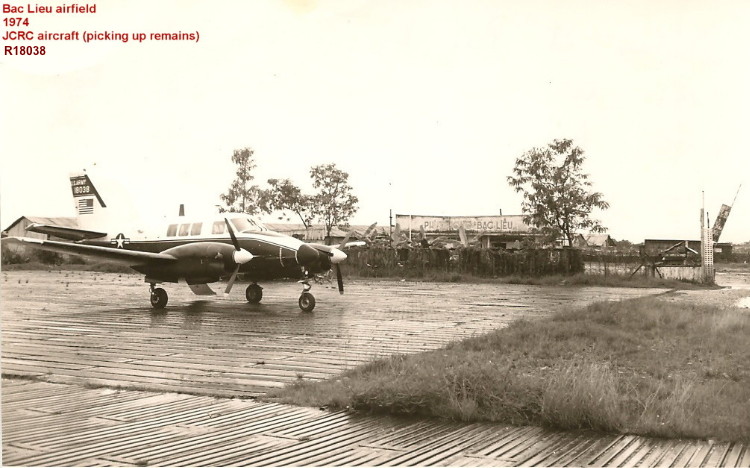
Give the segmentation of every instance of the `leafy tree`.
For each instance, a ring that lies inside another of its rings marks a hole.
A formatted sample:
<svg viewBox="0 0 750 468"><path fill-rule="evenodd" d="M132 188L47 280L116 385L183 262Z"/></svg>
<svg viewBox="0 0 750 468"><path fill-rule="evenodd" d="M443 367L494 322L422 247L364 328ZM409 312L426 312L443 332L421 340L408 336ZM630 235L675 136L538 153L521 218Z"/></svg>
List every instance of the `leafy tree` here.
<svg viewBox="0 0 750 468"><path fill-rule="evenodd" d="M333 164L312 166L310 171L313 187L317 189L317 193L310 195L303 193L300 188L288 179L268 179L269 189L259 190L258 204L261 210L268 213L277 211L294 213L302 222L306 229L310 227L313 221L317 220L325 224L326 232L326 237L330 238L331 229L335 226L344 225L357 210L358 198L352 194L352 188L348 181L349 174L339 169Z"/></svg>
<svg viewBox="0 0 750 468"><path fill-rule="evenodd" d="M257 214L260 210L258 204L258 199L260 195L260 191L257 185L250 185L254 178L252 172L257 166L254 159L254 150L250 148L244 148L239 150L235 150L232 156L232 160L237 166L236 177L225 194L220 195L221 200L225 203L226 208L220 208L221 212L230 211L252 214Z"/></svg>
<svg viewBox="0 0 750 468"><path fill-rule="evenodd" d="M295 185L288 179L268 179L269 189L260 191L259 204L262 211L269 213L276 211L288 211L294 213L299 217L306 229L310 227L315 216L315 209L313 203L313 197L302 193L299 187Z"/></svg>
<svg viewBox="0 0 750 468"><path fill-rule="evenodd" d="M349 174L339 169L333 164L325 164L312 167L310 173L313 183L313 187L319 191L312 198L312 203L314 207L316 218L325 224L327 238L330 239L330 232L334 226L345 225L348 221L357 211L358 198L352 192L352 188L348 181Z"/></svg>
<svg viewBox="0 0 750 468"><path fill-rule="evenodd" d="M574 235L581 230L588 230L592 232L604 232L605 228L598 221L589 217L594 208L607 209L609 205L599 192L590 192L591 183L588 174L582 173L582 165L585 159L583 150L573 146L573 141L569 139L556 140L544 147L531 149L516 159L513 175L507 177L509 184L518 192L523 193L522 211L525 216L524 221L534 227L536 232L542 233L549 242L564 237L571 246Z"/></svg>

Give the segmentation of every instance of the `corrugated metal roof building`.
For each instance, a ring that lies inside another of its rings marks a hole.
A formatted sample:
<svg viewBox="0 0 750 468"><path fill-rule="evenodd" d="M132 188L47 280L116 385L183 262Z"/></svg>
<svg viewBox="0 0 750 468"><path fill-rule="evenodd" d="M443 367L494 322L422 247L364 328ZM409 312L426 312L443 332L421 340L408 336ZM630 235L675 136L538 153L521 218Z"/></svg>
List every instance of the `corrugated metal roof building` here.
<svg viewBox="0 0 750 468"><path fill-rule="evenodd" d="M51 238L47 234L25 231L29 225L34 223L55 225L65 227L77 228L78 226L76 217L48 217L22 216L2 231L2 236L23 237L28 237L44 239ZM55 239L54 235L51 239Z"/></svg>
<svg viewBox="0 0 750 468"><path fill-rule="evenodd" d="M283 234L295 237L308 242L313 242L326 243L326 230L325 225L315 224L306 229L303 224L277 223L263 223L267 228L273 231ZM369 226L365 225L352 225L347 229L343 229L335 227L331 230L330 240L332 244L337 244L344 240L348 233L352 231L351 241L360 240ZM377 228L378 235L383 234L383 228Z"/></svg>
<svg viewBox="0 0 750 468"><path fill-rule="evenodd" d="M585 245L589 247L595 247L602 248L615 247L616 245L615 241L611 238L609 234L589 234L585 236Z"/></svg>

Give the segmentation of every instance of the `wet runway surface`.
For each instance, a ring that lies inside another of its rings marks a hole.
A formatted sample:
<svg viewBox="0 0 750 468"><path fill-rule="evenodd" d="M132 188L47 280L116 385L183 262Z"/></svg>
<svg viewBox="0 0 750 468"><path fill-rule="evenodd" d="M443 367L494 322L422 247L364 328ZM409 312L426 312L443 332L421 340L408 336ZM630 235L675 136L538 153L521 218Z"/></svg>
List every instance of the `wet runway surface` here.
<svg viewBox="0 0 750 468"><path fill-rule="evenodd" d="M148 303L148 288L139 276L74 272L3 272L3 308L2 353L4 374L44 377L49 382L103 385L144 390L171 391L220 396L255 396L296 379L322 379L378 357L437 348L451 341L495 329L517 319L543 315L561 307L581 305L596 300L618 299L654 293L643 290L592 288L546 288L531 286L352 281L343 297L333 288L313 287L318 305L313 313L301 313L296 304L301 287L296 283L266 283L262 303L254 306L244 301L244 288L237 286L229 297L217 296L208 301L192 294L185 285L169 285L170 301L165 311L153 311Z"/></svg>
<svg viewBox="0 0 750 468"><path fill-rule="evenodd" d="M518 319L539 317L565 306L577 306L598 300L615 300L659 292L644 290L356 281L347 284L347 294L341 297L335 289L313 286L318 304L313 314L302 314L296 306L300 288L297 283L266 283L262 305L248 305L238 284L230 297L199 300L183 285L169 286L170 302L165 311L153 312L148 304L148 289L139 276L76 272L2 272L3 465L49 466L244 465L279 466L307 465L534 466L750 466L750 450L743 445L696 441L661 441L631 436L549 432L538 428L365 417L235 398L255 396L299 378L320 380L377 357L437 348L453 340L486 332Z"/></svg>

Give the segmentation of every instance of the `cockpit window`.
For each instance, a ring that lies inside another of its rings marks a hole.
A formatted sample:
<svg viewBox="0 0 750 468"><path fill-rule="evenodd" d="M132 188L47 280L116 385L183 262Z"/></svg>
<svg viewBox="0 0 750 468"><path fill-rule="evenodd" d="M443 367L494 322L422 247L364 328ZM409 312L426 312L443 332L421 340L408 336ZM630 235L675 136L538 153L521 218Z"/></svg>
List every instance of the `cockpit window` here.
<svg viewBox="0 0 750 468"><path fill-rule="evenodd" d="M190 224L181 224L179 228L178 235L180 236L184 236L188 235Z"/></svg>
<svg viewBox="0 0 750 468"><path fill-rule="evenodd" d="M168 237L172 237L176 235L177 229L177 224L172 224L168 226L167 235Z"/></svg>
<svg viewBox="0 0 750 468"><path fill-rule="evenodd" d="M237 217L230 220L237 231L241 232L245 232L264 231L268 229L261 224L251 218L241 217Z"/></svg>

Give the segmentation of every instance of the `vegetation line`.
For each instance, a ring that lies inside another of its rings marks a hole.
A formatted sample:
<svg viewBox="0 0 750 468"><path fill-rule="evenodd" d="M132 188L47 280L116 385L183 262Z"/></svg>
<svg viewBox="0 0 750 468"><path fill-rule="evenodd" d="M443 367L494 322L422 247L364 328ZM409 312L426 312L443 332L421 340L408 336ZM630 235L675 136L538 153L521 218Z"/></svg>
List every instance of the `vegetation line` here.
<svg viewBox="0 0 750 468"><path fill-rule="evenodd" d="M588 286L673 289L705 289L713 286L668 279L656 278L648 278L640 276L630 278L619 275L590 275L581 273L572 275L554 275L538 276L516 275L501 276L492 278L472 275L437 271L420 275L389 275L379 272L378 276L364 275L355 270L345 269L347 280L386 281L400 280L428 282L473 283L518 284L546 286ZM49 264L34 261L17 263L5 263L1 266L3 271L87 271L103 273L138 274L126 266L112 263L100 262Z"/></svg>

